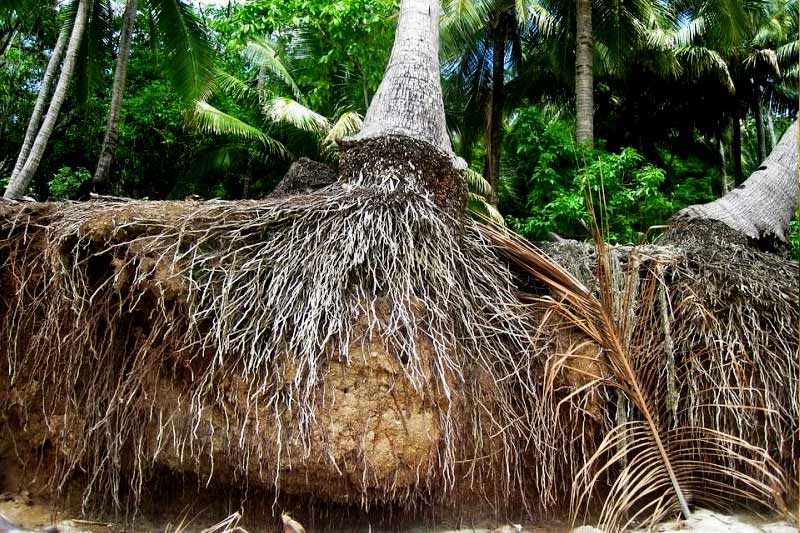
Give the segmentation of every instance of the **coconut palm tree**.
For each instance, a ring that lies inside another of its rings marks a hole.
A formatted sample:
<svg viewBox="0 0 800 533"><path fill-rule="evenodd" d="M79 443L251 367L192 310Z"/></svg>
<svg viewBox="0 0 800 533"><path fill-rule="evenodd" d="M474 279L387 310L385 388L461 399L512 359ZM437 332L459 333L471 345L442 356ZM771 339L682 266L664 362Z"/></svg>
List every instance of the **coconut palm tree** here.
<svg viewBox="0 0 800 533"><path fill-rule="evenodd" d="M191 122L199 131L227 138L223 143L216 142L209 154L210 166L221 169L230 165L234 159L243 160L247 170L244 175L243 196L247 197L250 187L250 171L254 162L292 158L292 153L276 135L286 138L299 137L304 149L308 151L307 140L310 135L317 147L309 153L319 159L335 160L338 155L337 142L360 131L362 117L356 111L345 111L332 121L309 108L305 97L296 83L283 54L276 44L265 40L255 40L248 43L242 53L254 67L257 74L254 80L245 81L220 70L215 71L214 83L207 94L196 100ZM215 95L224 95L234 100L244 111L242 118L227 113L210 103Z"/></svg>
<svg viewBox="0 0 800 533"><path fill-rule="evenodd" d="M657 42L672 52L677 71L685 72L694 77L716 72L715 78L728 89L731 96L729 104L729 118L731 126L730 150L734 177L737 184L743 180L742 161L741 121L750 110L755 118L757 158L760 162L767 156L764 107L767 102L767 118L773 108L791 111L796 109L797 93L797 0L721 2L706 0L678 0L669 3L669 16L672 22L672 28L649 33L651 44Z"/></svg>
<svg viewBox="0 0 800 533"><path fill-rule="evenodd" d="M482 128L485 132L487 153L484 175L490 187L490 202L496 202L492 191L496 190L500 172L500 162L507 77L514 76L523 59L523 44L536 29L537 20L527 2L518 0L451 0L444 3L444 17L442 43L446 84L447 100L456 99L461 109L456 120L462 123L462 132L467 134L466 145L473 143L475 132Z"/></svg>
<svg viewBox="0 0 800 533"><path fill-rule="evenodd" d="M151 35L151 40L160 40L169 60L171 77L176 88L188 101L197 98L210 82L213 64L210 46L206 38L204 27L190 6L182 0L146 0L145 5L148 10L152 28L158 35ZM127 0L122 20L112 93L105 134L97 166L93 178L93 184L95 188L103 186L108 180L110 169L118 139L118 127L124 92L126 75L131 46L131 40L137 16L137 0Z"/></svg>
<svg viewBox="0 0 800 533"><path fill-rule="evenodd" d="M79 0L72 24L62 66L49 106L31 146L25 161L18 173L14 174L11 178L4 194L5 198L17 198L23 195L37 170L53 130L68 89L77 62L79 49L86 29L90 6L89 0Z"/></svg>

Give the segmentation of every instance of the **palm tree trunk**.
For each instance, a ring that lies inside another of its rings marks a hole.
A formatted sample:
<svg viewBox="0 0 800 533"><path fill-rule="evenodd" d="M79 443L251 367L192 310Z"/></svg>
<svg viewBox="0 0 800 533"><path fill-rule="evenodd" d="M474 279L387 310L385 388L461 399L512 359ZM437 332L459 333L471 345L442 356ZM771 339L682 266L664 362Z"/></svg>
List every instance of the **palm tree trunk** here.
<svg viewBox="0 0 800 533"><path fill-rule="evenodd" d="M796 120L785 133L776 147L763 163L744 183L721 198L706 204L691 206L681 211L675 216L675 220L715 220L723 223L735 231L753 240L763 242L779 241L786 242L790 222L798 206L798 163L797 159L798 139L798 124Z"/></svg>
<svg viewBox="0 0 800 533"><path fill-rule="evenodd" d="M576 101L576 138L578 143L591 146L593 142L593 48L592 23L592 5L591 0L576 0L576 77L575 81Z"/></svg>
<svg viewBox="0 0 800 533"><path fill-rule="evenodd" d="M156 35L156 27L153 15L151 9L147 9L147 16L149 39L149 44L151 53L151 57L154 64L158 65L158 44Z"/></svg>
<svg viewBox="0 0 800 533"><path fill-rule="evenodd" d="M490 196L487 200L492 204L496 203L496 197L497 183L499 178L502 136L502 123L505 94L504 82L505 68L505 51L507 36L507 29L505 17L501 14L494 29L493 42L491 102L488 115L487 169L486 178L492 189Z"/></svg>
<svg viewBox="0 0 800 533"><path fill-rule="evenodd" d="M257 94L259 101L259 105L263 106L266 100L265 97L266 71L266 64L261 64L258 71L256 80L257 86Z"/></svg>
<svg viewBox="0 0 800 533"><path fill-rule="evenodd" d="M108 180L110 170L118 140L118 127L119 119L125 87L127 70L130 54L131 42L137 11L137 0L128 0L122 22L117 60L110 104L106 131L97 167L93 179L94 185L105 184Z"/></svg>
<svg viewBox="0 0 800 533"><path fill-rule="evenodd" d="M774 149L777 144L776 135L772 114L771 107L768 105L766 109L766 114L767 130L769 137L770 144L769 146L770 150L774 150Z"/></svg>
<svg viewBox="0 0 800 533"><path fill-rule="evenodd" d="M67 39L69 27L65 24L60 32L45 71L35 105L28 124L26 132L10 181L13 181L22 169L27 160L36 135L38 133L44 111L49 99L51 86L56 73L60 65Z"/></svg>
<svg viewBox="0 0 800 533"><path fill-rule="evenodd" d="M741 121L739 111L738 103L735 103L732 112L732 129L731 152L731 157L733 161L733 171L735 184L738 185L743 181L742 164L741 137Z"/></svg>
<svg viewBox="0 0 800 533"><path fill-rule="evenodd" d="M765 131L762 108L761 102L757 95L753 99L753 108L757 139L757 149L758 163L762 162L767 156L766 150Z"/></svg>
<svg viewBox="0 0 800 533"><path fill-rule="evenodd" d="M730 190L729 178L727 174L727 164L725 150L725 144L723 140L723 135L720 131L717 135L719 153L720 155L720 169L721 173L720 180L720 189L721 195L727 194Z"/></svg>
<svg viewBox="0 0 800 533"><path fill-rule="evenodd" d="M439 0L402 0L394 44L383 80L374 94L364 120L363 129L354 139L363 140L391 135L400 135L427 142L452 156L452 149L446 128L439 67L439 21L440 5Z"/></svg>
<svg viewBox="0 0 800 533"><path fill-rule="evenodd" d="M6 53L17 34L20 24L21 23L17 22L6 32L5 32L0 40L0 58Z"/></svg>
<svg viewBox="0 0 800 533"><path fill-rule="evenodd" d="M64 60L57 84L50 105L31 149L27 160L19 174L11 180L5 192L4 197L14 199L23 195L37 170L56 122L62 105L66 97L67 90L73 73L81 40L86 28L89 9L89 0L79 0L79 3Z"/></svg>

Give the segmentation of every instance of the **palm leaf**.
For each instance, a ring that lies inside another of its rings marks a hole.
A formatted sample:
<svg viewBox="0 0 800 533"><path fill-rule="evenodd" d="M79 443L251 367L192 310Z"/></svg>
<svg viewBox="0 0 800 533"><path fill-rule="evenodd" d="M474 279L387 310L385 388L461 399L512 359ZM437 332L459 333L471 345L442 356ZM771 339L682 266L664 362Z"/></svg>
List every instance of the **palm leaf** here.
<svg viewBox="0 0 800 533"><path fill-rule="evenodd" d="M283 144L271 137L260 129L250 125L241 120L222 111L204 101L200 100L196 102L191 118L191 123L200 131L216 135L227 135L242 139L259 141L271 154L284 158L288 156L288 152Z"/></svg>
<svg viewBox="0 0 800 533"><path fill-rule="evenodd" d="M218 90L237 100L250 100L254 102L258 102L258 96L256 91L246 83L237 77L221 69L215 69L213 74L214 80L214 89Z"/></svg>
<svg viewBox="0 0 800 533"><path fill-rule="evenodd" d="M170 67L168 70L176 89L186 100L193 100L205 94L213 79L214 67L211 47L206 34L206 30L193 8L182 0L148 0L148 5L152 14L159 37L168 57Z"/></svg>
<svg viewBox="0 0 800 533"><path fill-rule="evenodd" d="M342 114L330 128L322 142L323 153L328 157L335 158L338 148L338 142L345 138L353 136L360 131L363 125L363 117L357 112L350 111Z"/></svg>
<svg viewBox="0 0 800 533"><path fill-rule="evenodd" d="M659 312L655 300L665 282L649 269L646 277L639 278L643 263L631 254L621 287L615 287L616 276L612 272L610 255L595 226L598 289L597 295L544 253L521 237L495 224L487 223L480 230L506 259L550 289L551 295L543 298L531 298L531 302L546 306L545 316L557 315L568 325L580 332L600 349L594 369L585 376L586 384L570 394L570 398L603 384L617 389L638 412L640 420L619 420L578 472L573 483L573 518L596 495L602 479L609 479L600 517L600 526L609 531L625 531L635 522L652 524L678 511L689 517L689 501L727 508L733 498L748 500L774 508L783 506L782 493L787 485L785 474L763 449L712 428L689 426L670 427L663 383L659 378L662 368L653 334L654 314ZM580 355L578 349L551 355L547 365L551 370L545 380L549 395L554 395L552 369L564 368L570 359Z"/></svg>
<svg viewBox="0 0 800 533"><path fill-rule="evenodd" d="M326 135L330 129L330 123L325 117L315 112L307 107L288 97L276 97L267 101L264 107L264 113L269 120L278 123L288 124L300 130L314 133L320 136Z"/></svg>
<svg viewBox="0 0 800 533"><path fill-rule="evenodd" d="M255 40L249 41L244 50L245 57L256 65L265 67L267 71L287 85L290 89L292 94L296 100L303 102L304 98L299 88L295 82L287 66L279 55L275 45L265 40Z"/></svg>

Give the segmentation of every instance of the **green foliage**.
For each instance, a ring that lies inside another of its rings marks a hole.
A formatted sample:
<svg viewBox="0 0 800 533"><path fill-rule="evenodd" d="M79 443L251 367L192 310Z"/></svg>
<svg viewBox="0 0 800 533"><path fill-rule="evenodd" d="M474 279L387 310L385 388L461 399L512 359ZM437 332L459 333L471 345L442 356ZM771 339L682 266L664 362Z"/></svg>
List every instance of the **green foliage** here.
<svg viewBox="0 0 800 533"><path fill-rule="evenodd" d="M800 261L800 210L796 215L794 221L793 219L790 223L789 237L791 250L791 255L793 259Z"/></svg>
<svg viewBox="0 0 800 533"><path fill-rule="evenodd" d="M91 179L92 175L88 169L80 167L74 170L70 167L66 166L60 168L49 182L50 193L53 200L60 200L72 198L76 195L81 185Z"/></svg>
<svg viewBox="0 0 800 533"><path fill-rule="evenodd" d="M664 225L675 211L690 204L712 199L711 187L717 178L715 171L695 158L672 157L669 167L649 161L633 148L627 147L615 152L610 152L601 147L589 150L578 146L573 141L571 125L559 119L546 116L538 107L528 106L519 111L506 137L507 166L512 173L503 177L499 192L501 211L507 214L507 221L511 227L531 239L542 241L550 231L567 238L587 238L591 221L587 196L591 196L599 218L603 219L609 239L614 242L630 243L640 241L652 226Z"/></svg>
<svg viewBox="0 0 800 533"><path fill-rule="evenodd" d="M367 101L374 93L382 78L394 35L398 0L288 0L280 3L270 0L254 0L237 8L232 19L234 30L232 46L238 46L254 39L269 37L285 50L295 74L295 81L306 98L309 107L326 116L338 114L343 108L365 113Z"/></svg>

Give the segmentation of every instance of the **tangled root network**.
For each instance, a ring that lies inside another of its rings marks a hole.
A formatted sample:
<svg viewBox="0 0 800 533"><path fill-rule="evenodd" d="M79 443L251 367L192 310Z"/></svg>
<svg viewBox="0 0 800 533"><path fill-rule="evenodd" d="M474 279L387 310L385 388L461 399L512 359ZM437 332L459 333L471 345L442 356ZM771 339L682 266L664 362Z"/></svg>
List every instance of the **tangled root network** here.
<svg viewBox="0 0 800 533"><path fill-rule="evenodd" d="M77 471L88 472L83 503L122 505L122 493L138 498L155 463L197 472L204 479L221 478L292 491L321 491L331 480L315 470L354 471L353 484L328 487L334 497L363 503L448 498L465 484L487 494L522 494L536 484L522 468L543 440L534 414L538 396L533 371L537 358L534 325L514 294L511 275L471 223L453 220L425 194L373 190L338 184L309 195L250 202L155 202L30 204L6 209L2 216L4 239L0 243L4 295L2 345L8 363L8 385L36 390L37 402L24 405L25 416L42 415L64 459L52 479L58 489ZM331 369L364 366L358 358L374 357L376 338L392 361L380 363L400 373L383 391L390 397L395 387L418 398L417 408L432 412L432 422L419 431L433 444L402 465L411 475L379 472L366 453L336 454L335 420L323 415L339 397L324 393Z"/></svg>

